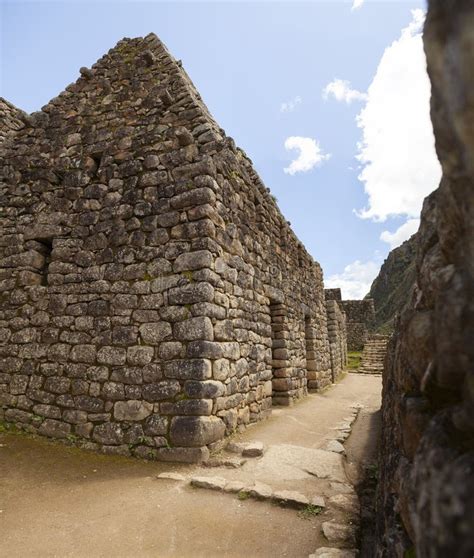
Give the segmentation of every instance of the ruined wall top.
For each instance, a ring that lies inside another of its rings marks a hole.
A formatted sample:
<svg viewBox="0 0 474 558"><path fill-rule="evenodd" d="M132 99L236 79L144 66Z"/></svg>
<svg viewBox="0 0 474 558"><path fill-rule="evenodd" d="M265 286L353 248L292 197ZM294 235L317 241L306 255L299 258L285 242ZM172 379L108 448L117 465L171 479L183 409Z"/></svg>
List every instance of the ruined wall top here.
<svg viewBox="0 0 474 558"><path fill-rule="evenodd" d="M332 289L325 289L324 292L326 301L327 300L334 300L340 302L342 301L342 297L341 290L340 288L334 288Z"/></svg>
<svg viewBox="0 0 474 558"><path fill-rule="evenodd" d="M1 97L0 98L0 144L4 141L8 134L14 133L23 128L24 124L23 119L25 115L22 111Z"/></svg>

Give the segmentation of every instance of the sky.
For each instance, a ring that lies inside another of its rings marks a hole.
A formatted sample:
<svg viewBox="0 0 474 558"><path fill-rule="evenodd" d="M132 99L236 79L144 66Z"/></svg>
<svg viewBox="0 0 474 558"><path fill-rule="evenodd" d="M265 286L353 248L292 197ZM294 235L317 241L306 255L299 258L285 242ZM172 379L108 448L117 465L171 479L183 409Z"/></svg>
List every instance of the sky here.
<svg viewBox="0 0 474 558"><path fill-rule="evenodd" d="M423 198L437 187L442 173L435 152L429 112L430 89L421 37L426 2L417 0L239 1L154 1L80 0L44 1L0 0L0 95L28 113L38 110L78 77L80 66L90 66L123 37L138 37L154 31L185 68L217 122L249 156L265 184L277 198L279 207L312 256L322 265L326 287L341 287L345 298L363 298L387 254L417 230Z"/></svg>

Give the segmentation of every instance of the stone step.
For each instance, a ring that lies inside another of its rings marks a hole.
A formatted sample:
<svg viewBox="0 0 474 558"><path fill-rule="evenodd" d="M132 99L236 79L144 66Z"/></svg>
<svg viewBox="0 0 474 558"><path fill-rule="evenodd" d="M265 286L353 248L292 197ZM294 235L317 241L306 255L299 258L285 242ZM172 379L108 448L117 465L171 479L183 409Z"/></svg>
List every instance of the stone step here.
<svg viewBox="0 0 474 558"><path fill-rule="evenodd" d="M390 337L377 334L373 334L366 342L361 357L360 366L359 364L358 372L364 374L382 374L384 369L384 364L389 338Z"/></svg>

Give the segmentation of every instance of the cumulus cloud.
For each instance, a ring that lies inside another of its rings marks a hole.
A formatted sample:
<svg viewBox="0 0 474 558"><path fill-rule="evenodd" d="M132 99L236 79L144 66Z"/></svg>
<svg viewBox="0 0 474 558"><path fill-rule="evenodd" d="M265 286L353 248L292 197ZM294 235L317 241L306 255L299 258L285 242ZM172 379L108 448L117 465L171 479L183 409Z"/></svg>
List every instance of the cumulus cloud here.
<svg viewBox="0 0 474 558"><path fill-rule="evenodd" d="M299 96L295 96L294 98L288 101L281 103L280 108L280 112L283 113L293 112L296 108L296 107L302 103L302 98Z"/></svg>
<svg viewBox="0 0 474 558"><path fill-rule="evenodd" d="M390 249L393 249L402 244L406 240L412 236L419 229L420 219L416 218L414 219L409 219L403 224L393 233L387 231L383 231L380 236L381 240L388 243L390 245Z"/></svg>
<svg viewBox="0 0 474 558"><path fill-rule="evenodd" d="M318 141L312 138L306 137L291 136L286 139L284 146L287 151L295 149L300 151L298 157L290 163L288 167L284 168L284 172L287 174L293 175L300 172L307 172L317 166L319 166L325 161L329 159L331 155L323 152Z"/></svg>
<svg viewBox="0 0 474 558"><path fill-rule="evenodd" d="M341 288L343 299L361 299L369 292L371 284L379 272L380 264L373 261L362 262L357 260L345 267L342 273L329 276L324 282L326 288Z"/></svg>
<svg viewBox="0 0 474 558"><path fill-rule="evenodd" d="M365 0L353 0L353 4L351 10L353 11L357 9L361 8Z"/></svg>
<svg viewBox="0 0 474 558"><path fill-rule="evenodd" d="M352 88L349 81L336 78L325 87L323 91L323 96L326 100L332 96L338 101L342 101L350 104L354 101L363 101L367 99L367 94Z"/></svg>
<svg viewBox="0 0 474 558"><path fill-rule="evenodd" d="M400 38L385 49L372 82L368 89L366 104L357 117L357 123L362 131L362 139L358 147L358 159L363 166L359 177L368 196L368 206L357 214L362 218L384 221L391 216L404 215L411 219L419 217L423 199L438 186L441 175L441 169L435 152L433 131L429 113L430 101L430 84L427 74L421 34L424 17L423 9L412 10L412 22L401 31ZM384 239L391 244L395 242L395 237L403 234L397 232L392 235L387 232Z"/></svg>

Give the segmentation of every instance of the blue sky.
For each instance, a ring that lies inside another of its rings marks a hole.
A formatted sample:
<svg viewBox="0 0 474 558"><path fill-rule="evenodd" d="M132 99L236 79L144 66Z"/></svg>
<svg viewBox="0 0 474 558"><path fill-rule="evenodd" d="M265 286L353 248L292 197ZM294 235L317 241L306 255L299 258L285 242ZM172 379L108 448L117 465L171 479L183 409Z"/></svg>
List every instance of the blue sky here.
<svg viewBox="0 0 474 558"><path fill-rule="evenodd" d="M405 112L400 100L412 95L423 61L413 68L414 81L405 70L413 58L410 49L416 50L421 61L419 28L410 28L403 38L402 33L415 20L411 10L424 8L424 2L414 0L386 2L365 0L347 1L227 2L95 1L31 2L0 0L1 34L1 60L0 95L29 113L39 109L78 77L79 66L90 66L122 37L142 36L154 31L183 64L218 123L247 152L266 185L278 199L279 206L310 253L320 262L330 285L342 284L346 296L361 296L389 250L403 238L403 230L391 237L403 225L410 232L415 227L420 198L438 185L432 159L423 173L396 153L405 141L394 141L393 126L402 134L396 111ZM419 101L423 106L424 120L418 126L428 138L426 76L421 77ZM285 145L299 145L305 137L303 157L293 174L284 171L298 156L298 149L285 149ZM405 195L400 194L407 181L399 169L408 167L419 176L419 184L407 185ZM361 140L367 141L363 162L356 160ZM356 116L368 106L362 127L357 127ZM387 143L379 143L379 120L383 125ZM387 123L377 115L383 110L383 114L395 114ZM355 210L369 209L364 219L356 214ZM418 199L411 200L409 193L419 188ZM367 175L363 181L357 179L365 166ZM419 117L411 113L409 125ZM331 82L326 97L322 93ZM368 197L363 185L372 193Z"/></svg>

